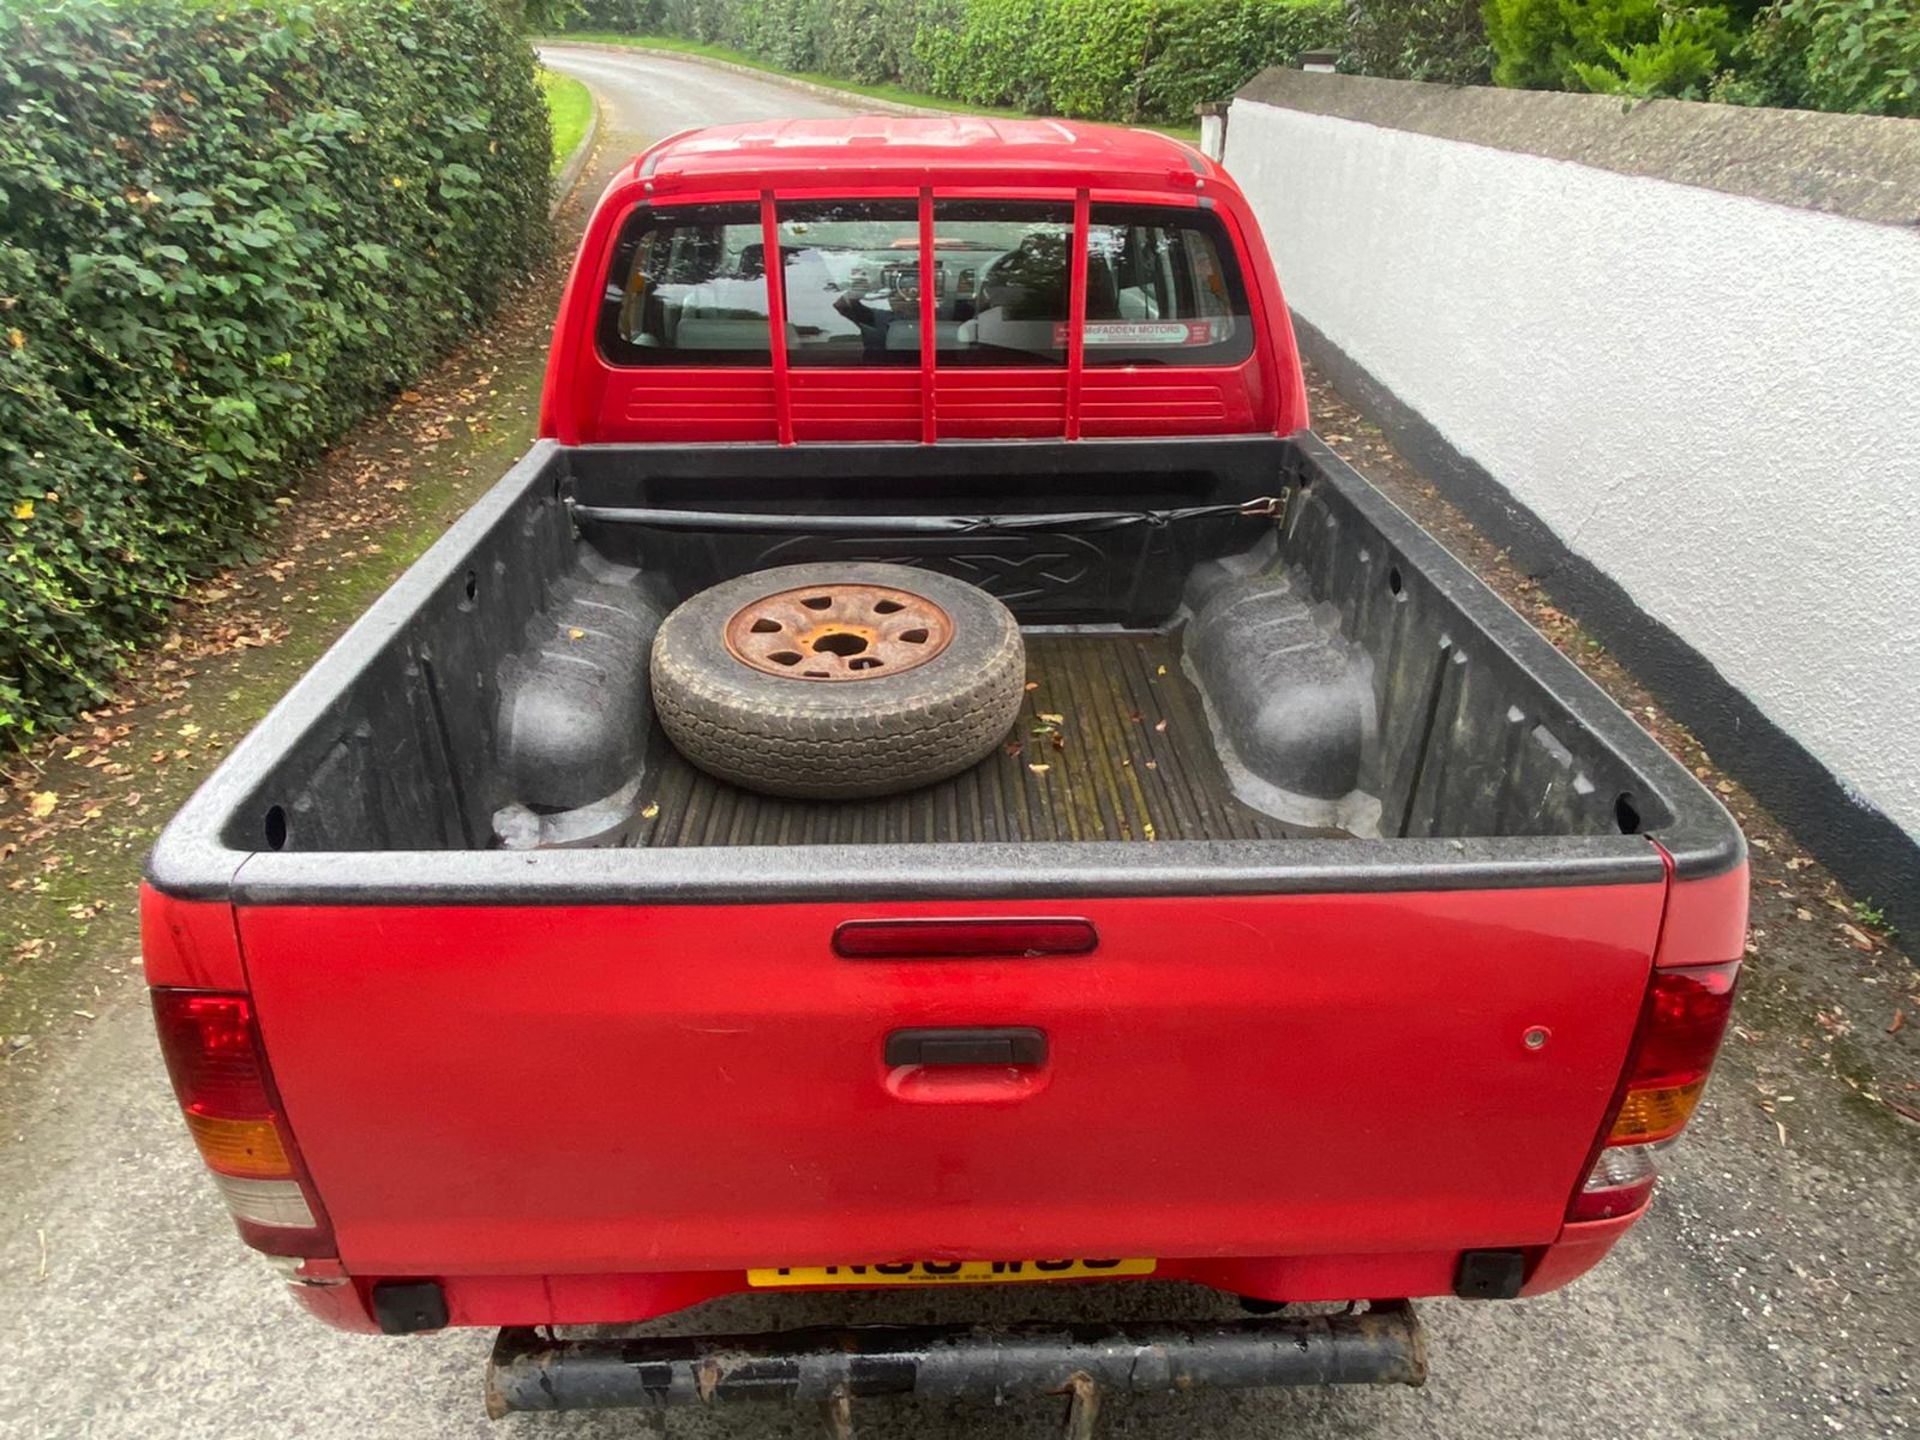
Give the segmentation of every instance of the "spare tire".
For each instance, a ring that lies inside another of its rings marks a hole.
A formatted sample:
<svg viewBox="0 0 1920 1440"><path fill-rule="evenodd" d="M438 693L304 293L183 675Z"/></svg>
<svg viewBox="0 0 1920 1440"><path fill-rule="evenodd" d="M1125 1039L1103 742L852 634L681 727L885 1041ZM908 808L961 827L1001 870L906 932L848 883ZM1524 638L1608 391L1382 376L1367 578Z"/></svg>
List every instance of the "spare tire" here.
<svg viewBox="0 0 1920 1440"><path fill-rule="evenodd" d="M772 795L806 798L858 798L895 793L947 778L975 764L1003 740L1023 702L1025 647L1015 619L1002 603L975 586L937 573L896 564L824 562L767 569L719 584L689 599L662 622L650 653L654 709L667 735L692 764L724 780Z"/></svg>

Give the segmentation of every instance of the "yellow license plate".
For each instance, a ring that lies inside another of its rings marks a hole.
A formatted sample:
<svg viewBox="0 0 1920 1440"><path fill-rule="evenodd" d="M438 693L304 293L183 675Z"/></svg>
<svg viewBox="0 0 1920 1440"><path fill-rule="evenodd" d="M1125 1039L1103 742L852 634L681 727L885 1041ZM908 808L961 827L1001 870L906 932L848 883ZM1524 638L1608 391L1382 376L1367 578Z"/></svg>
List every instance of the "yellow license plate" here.
<svg viewBox="0 0 1920 1440"><path fill-rule="evenodd" d="M1096 1279L1154 1274L1157 1262L1153 1259L1090 1260L914 1262L813 1267L756 1268L747 1270L748 1285L757 1288L809 1287L856 1285L939 1285Z"/></svg>

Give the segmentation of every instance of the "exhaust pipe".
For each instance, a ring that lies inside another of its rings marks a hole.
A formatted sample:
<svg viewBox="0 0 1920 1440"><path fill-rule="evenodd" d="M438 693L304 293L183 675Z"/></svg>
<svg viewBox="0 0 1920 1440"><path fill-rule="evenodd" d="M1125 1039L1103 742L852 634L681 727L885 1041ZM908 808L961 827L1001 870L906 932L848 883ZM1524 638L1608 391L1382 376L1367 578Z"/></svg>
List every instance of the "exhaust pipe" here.
<svg viewBox="0 0 1920 1440"><path fill-rule="evenodd" d="M1410 1304L1378 1304L1365 1313L1278 1317L1230 1322L1006 1327L934 1326L818 1327L764 1335L561 1340L522 1328L501 1330L488 1367L485 1402L492 1418L515 1412L715 1405L746 1401L814 1403L843 1418L852 1400L889 1395L988 1401L1066 1395L1088 1427L1100 1393L1165 1393L1211 1386L1234 1388L1344 1384L1422 1384L1425 1377L1424 1334Z"/></svg>

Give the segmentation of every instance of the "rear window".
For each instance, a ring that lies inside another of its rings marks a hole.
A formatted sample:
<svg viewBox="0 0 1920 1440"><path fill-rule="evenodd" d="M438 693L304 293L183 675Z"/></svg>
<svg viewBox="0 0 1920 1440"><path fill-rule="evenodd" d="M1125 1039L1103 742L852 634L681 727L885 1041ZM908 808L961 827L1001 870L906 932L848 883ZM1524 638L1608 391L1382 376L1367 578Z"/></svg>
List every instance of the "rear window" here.
<svg viewBox="0 0 1920 1440"><path fill-rule="evenodd" d="M1084 361L1089 366L1149 364L1207 365L1239 363L1253 353L1250 313L1244 285L1221 223L1212 212L1155 207L1094 205L1090 212Z"/></svg>
<svg viewBox="0 0 1920 1440"><path fill-rule="evenodd" d="M923 281L933 286L936 365L1025 367L1065 365L1070 311L1071 206L1063 202L934 201L934 254L922 257L916 203L906 200L777 203L788 363L798 366L917 366L921 347ZM608 280L599 324L602 353L619 365L770 365L766 248L757 205L639 209L622 230ZM1086 254L1087 316L1084 355L1087 366L1236 364L1252 354L1252 330L1245 286L1219 218L1207 210L1148 206L1093 205Z"/></svg>
<svg viewBox="0 0 1920 1440"><path fill-rule="evenodd" d="M935 201L933 209L937 311L937 365L1064 366L1070 301L1067 259L1072 237L1072 211L1067 203Z"/></svg>
<svg viewBox="0 0 1920 1440"><path fill-rule="evenodd" d="M638 210L628 221L617 244L601 312L599 343L608 361L623 365L770 365L768 299L763 233L756 204Z"/></svg>
<svg viewBox="0 0 1920 1440"><path fill-rule="evenodd" d="M921 325L919 219L915 200L817 203L779 202L776 209L783 263L788 360L792 365L919 365Z"/></svg>

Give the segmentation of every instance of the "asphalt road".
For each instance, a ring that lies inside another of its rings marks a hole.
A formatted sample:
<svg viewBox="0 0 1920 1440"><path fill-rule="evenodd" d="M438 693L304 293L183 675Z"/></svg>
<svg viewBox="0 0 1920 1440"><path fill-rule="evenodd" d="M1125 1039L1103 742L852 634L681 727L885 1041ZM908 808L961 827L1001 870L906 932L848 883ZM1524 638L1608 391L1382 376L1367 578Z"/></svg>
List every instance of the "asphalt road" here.
<svg viewBox="0 0 1920 1440"><path fill-rule="evenodd" d="M1657 1209L1597 1273L1558 1295L1512 1304L1427 1303L1432 1377L1425 1389L1201 1395L1109 1402L1106 1434L1170 1437L1576 1437L1580 1440L1899 1435L1920 1427L1913 1383L1920 1177L1913 1134L1866 1102L1778 1016L1796 996L1762 988L1748 998L1704 1116L1671 1160ZM122 954L78 1039L12 1093L0 1148L0 1427L5 1436L312 1436L340 1440L476 1435L598 1437L640 1432L630 1415L484 1420L478 1388L489 1335L460 1332L398 1341L342 1336L303 1319L233 1236L173 1113L137 977ZM580 188L590 196L617 162L652 139L691 124L842 110L826 98L684 62L566 50L550 60L592 86L604 108L600 148ZM1172 1287L1145 1285L1086 1291L729 1300L674 1319L679 1330L757 1329L860 1318L1205 1313L1219 1302ZM989 1409L881 1402L856 1413L860 1435L925 1437L1051 1435L1058 1407L1038 1404ZM669 1434L755 1437L820 1433L816 1416L772 1409L673 1418Z"/></svg>

